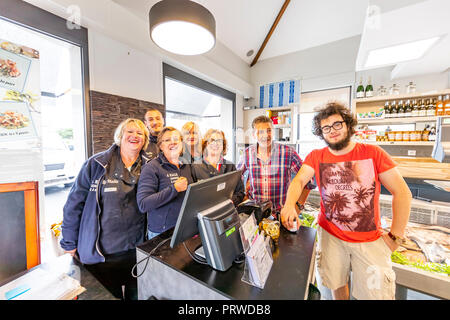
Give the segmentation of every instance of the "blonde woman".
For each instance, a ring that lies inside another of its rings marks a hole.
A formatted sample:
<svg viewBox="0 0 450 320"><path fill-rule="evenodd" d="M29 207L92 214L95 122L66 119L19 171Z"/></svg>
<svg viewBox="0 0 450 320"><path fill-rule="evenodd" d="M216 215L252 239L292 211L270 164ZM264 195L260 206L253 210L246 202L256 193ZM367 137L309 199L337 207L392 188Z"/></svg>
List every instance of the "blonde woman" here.
<svg viewBox="0 0 450 320"><path fill-rule="evenodd" d="M192 165L192 173L195 182L215 176L233 171L236 171L236 165L223 158L227 152L227 141L223 131L215 129L209 129L206 133L202 142L203 158L202 163L198 164L197 163ZM241 203L245 195L244 187L242 182L240 179L233 194L232 200L236 207L240 203Z"/></svg>
<svg viewBox="0 0 450 320"><path fill-rule="evenodd" d="M181 132L183 139L183 158L185 163L201 163L202 153L202 138L200 129L198 125L191 121L184 124L181 130Z"/></svg>
<svg viewBox="0 0 450 320"><path fill-rule="evenodd" d="M93 156L85 162L70 192L63 210L62 239L60 243L62 248L73 256L77 257L96 278L116 297L120 299L137 299L137 280L131 276L131 270L136 261L136 254L135 247L145 240L145 217L140 213L136 199L137 186L142 168L149 160L144 151L148 143L149 132L141 120L129 118L120 123L115 132L113 145L107 150ZM124 292L121 286L125 286Z"/></svg>

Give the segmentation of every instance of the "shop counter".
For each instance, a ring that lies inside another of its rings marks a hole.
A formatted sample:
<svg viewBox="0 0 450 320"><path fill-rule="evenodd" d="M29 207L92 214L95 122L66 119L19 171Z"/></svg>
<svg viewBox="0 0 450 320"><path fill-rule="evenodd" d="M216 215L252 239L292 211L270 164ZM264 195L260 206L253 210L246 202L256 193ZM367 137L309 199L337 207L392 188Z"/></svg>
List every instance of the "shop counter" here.
<svg viewBox="0 0 450 320"><path fill-rule="evenodd" d="M307 299L309 286L314 280L314 262L316 229L301 227L297 233L292 233L282 228L278 242L273 253L273 264L266 283L264 289L257 288L242 281L245 263L238 264L234 262L231 268L224 272L215 270L208 265L200 264L192 259L182 243L174 248L170 248L170 238L174 229L169 230L137 247L137 254L138 294L140 300L155 299L200 300L226 300L230 299L247 300L284 300ZM200 237L195 237L185 242L186 246L193 252L201 243ZM158 245L161 247L154 250ZM153 255L149 254L154 251Z"/></svg>
<svg viewBox="0 0 450 320"><path fill-rule="evenodd" d="M80 262L69 255L65 254L46 263L38 265L30 269L17 274L0 283L0 292L10 292L24 286L30 289L12 299L17 300L25 299L28 300L46 300L51 299L70 300L74 299L81 300L117 300ZM0 300L8 299L4 293L0 298ZM73 279L77 282L67 281L68 277ZM78 285L74 286L75 282Z"/></svg>

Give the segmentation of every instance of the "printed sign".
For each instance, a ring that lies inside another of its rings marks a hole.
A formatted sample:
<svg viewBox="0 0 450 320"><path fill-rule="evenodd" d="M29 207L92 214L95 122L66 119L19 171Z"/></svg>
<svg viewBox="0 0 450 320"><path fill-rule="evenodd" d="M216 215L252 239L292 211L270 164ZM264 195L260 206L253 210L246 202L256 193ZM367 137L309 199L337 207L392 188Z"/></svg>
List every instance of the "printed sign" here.
<svg viewBox="0 0 450 320"><path fill-rule="evenodd" d="M25 85L28 75L31 63L31 59L5 50L0 48L0 87L11 90L17 91L23 93Z"/></svg>
<svg viewBox="0 0 450 320"><path fill-rule="evenodd" d="M32 138L36 136L36 130L29 111L28 104L25 102L0 101L0 142L5 141L10 141L15 140Z"/></svg>

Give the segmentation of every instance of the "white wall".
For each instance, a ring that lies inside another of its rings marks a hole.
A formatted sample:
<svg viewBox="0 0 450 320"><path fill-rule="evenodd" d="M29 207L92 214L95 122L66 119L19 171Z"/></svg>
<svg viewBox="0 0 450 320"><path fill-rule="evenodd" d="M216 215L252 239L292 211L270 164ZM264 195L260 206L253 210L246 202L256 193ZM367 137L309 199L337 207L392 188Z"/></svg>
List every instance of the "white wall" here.
<svg viewBox="0 0 450 320"><path fill-rule="evenodd" d="M151 98L153 102L162 102L162 79L161 66L155 67L158 63L165 62L226 89L249 97L253 92L253 86L250 82L249 67L229 50L219 43L210 53L198 56L182 56L170 54L160 49L150 41L148 22L141 19L111 0L25 0L30 3L66 19L73 17L73 11L67 10L76 6L81 14L81 25L89 29L90 42L90 62L92 82L92 89L134 98L147 97ZM130 62L131 65L119 65L122 60ZM160 76L160 84L155 83Z"/></svg>
<svg viewBox="0 0 450 320"><path fill-rule="evenodd" d="M153 102L163 104L163 96L162 61L159 57L145 53L140 50L135 49L126 44L115 40L96 31L90 30L89 35L90 85L91 90Z"/></svg>
<svg viewBox="0 0 450 320"><path fill-rule="evenodd" d="M302 79L302 92L346 86L354 83L355 69L355 63L358 51L360 40L360 36L356 36L324 45L293 53L282 56L260 61L251 69L251 80L255 87L254 97L258 98L259 86L268 83L294 79Z"/></svg>

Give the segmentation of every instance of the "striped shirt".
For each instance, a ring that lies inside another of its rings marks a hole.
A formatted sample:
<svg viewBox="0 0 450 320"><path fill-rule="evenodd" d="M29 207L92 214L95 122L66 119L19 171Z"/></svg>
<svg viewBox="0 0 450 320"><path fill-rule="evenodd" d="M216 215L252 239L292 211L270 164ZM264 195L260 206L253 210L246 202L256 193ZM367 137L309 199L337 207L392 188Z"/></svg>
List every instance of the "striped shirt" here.
<svg viewBox="0 0 450 320"><path fill-rule="evenodd" d="M243 156L237 165L237 169L242 171L243 176L248 175L247 180L249 183L248 198L260 201L271 200L274 212L280 212L283 205L286 199L288 187L291 181L295 176L299 170L302 164L302 160L292 147L276 143L272 143L272 148L270 157L266 163L257 157L257 145L252 145L246 148Z"/></svg>

